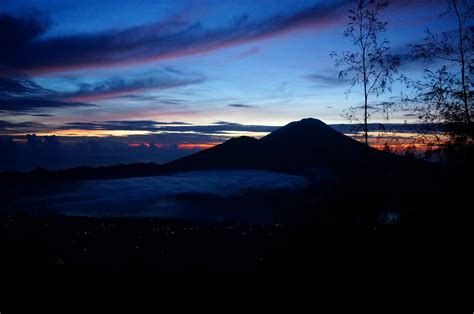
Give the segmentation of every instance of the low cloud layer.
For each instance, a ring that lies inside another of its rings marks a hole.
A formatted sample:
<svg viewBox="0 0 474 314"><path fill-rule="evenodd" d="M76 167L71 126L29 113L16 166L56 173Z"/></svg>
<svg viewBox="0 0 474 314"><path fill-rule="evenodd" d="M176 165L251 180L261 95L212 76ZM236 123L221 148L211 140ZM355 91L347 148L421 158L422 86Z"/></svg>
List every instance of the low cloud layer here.
<svg viewBox="0 0 474 314"><path fill-rule="evenodd" d="M142 178L96 181L85 182L78 186L71 192L64 192L23 200L19 204L33 208L41 208L41 204L47 204L49 211L73 215L101 216L114 215L171 217L198 219L243 219L246 213L253 218L258 218L268 222L272 219L271 208L264 204L255 204L250 198L246 198L247 194L252 191L260 194L273 191L288 191L302 189L308 186L309 182L304 177L261 171L210 171L179 173L172 175ZM246 199L241 208L233 208L232 203L239 202ZM214 206L222 202L229 202L228 206ZM254 212L248 212L246 206L251 208ZM188 204L192 200L193 207Z"/></svg>

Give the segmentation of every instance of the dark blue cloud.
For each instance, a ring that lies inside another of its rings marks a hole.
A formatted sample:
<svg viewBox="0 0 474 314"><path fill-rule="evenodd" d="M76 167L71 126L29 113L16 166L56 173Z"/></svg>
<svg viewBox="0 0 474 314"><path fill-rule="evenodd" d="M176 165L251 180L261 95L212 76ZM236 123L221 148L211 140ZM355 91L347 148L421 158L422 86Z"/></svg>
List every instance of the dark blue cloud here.
<svg viewBox="0 0 474 314"><path fill-rule="evenodd" d="M93 84L83 83L77 85L77 91L73 92L59 92L46 89L35 83L32 79L25 75L12 75L0 76L0 110L9 111L12 113L37 111L44 108L73 107L95 106L89 102L106 98L128 97L129 99L141 101L157 101L157 96L138 95L133 93L148 90L161 90L201 83L205 81L205 77L198 73L185 73L177 70L166 68L167 69L157 71L152 75L148 75L140 78L128 79L117 77L110 78ZM178 100L160 100L161 103L176 104Z"/></svg>
<svg viewBox="0 0 474 314"><path fill-rule="evenodd" d="M45 32L50 27L50 22L48 19L34 15L30 12L26 17L16 17L3 14L0 15L0 42L3 48L0 51L1 64L6 65L14 64L19 59L29 53L25 50L33 41L33 40Z"/></svg>
<svg viewBox="0 0 474 314"><path fill-rule="evenodd" d="M5 26L0 38L1 45L10 47L0 51L0 61L3 67L14 69L35 69L42 68L46 71L68 68L79 68L90 65L99 67L107 65L120 65L124 63L146 62L153 59L170 58L207 52L212 50L271 37L284 32L313 25L329 25L335 22L335 14L339 14L339 9L344 7L352 1L335 1L330 3L326 2L318 3L292 14L277 14L262 20L254 21L244 15L231 25L225 27L212 29L205 29L201 23L185 23L181 20L154 23L122 30L114 30L98 33L78 34L59 37L40 37L46 32L49 24L46 20L28 17L16 17L5 15L0 15L0 24Z"/></svg>
<svg viewBox="0 0 474 314"><path fill-rule="evenodd" d="M39 109L49 108L74 107L94 107L96 105L77 102L69 102L58 100L51 99L47 98L21 97L4 97L0 96L0 110L9 111L21 111L25 112L36 111Z"/></svg>
<svg viewBox="0 0 474 314"><path fill-rule="evenodd" d="M224 134L229 131L252 132L272 132L279 126L246 125L222 121L209 125L192 125L182 122L166 122L168 123L151 121L106 121L102 122L82 123L80 122L68 123L60 128L65 129L103 130L138 130L154 132L158 131L175 132L191 132L209 134Z"/></svg>
<svg viewBox="0 0 474 314"><path fill-rule="evenodd" d="M34 112L48 108L75 107L92 107L96 105L72 101L65 101L63 94L43 88L27 77L23 75L13 75L0 77L0 110L3 111L18 113L19 112Z"/></svg>
<svg viewBox="0 0 474 314"><path fill-rule="evenodd" d="M238 104L228 104L229 107L240 108L249 108L253 107L252 105Z"/></svg>
<svg viewBox="0 0 474 314"><path fill-rule="evenodd" d="M155 74L135 79L126 79L119 77L110 78L98 83L91 84L83 83L78 86L78 91L73 93L64 94L64 97L75 100L93 100L106 98L129 97L127 98L141 101L146 100L156 100L156 97L144 95L138 95L132 93L137 92L142 92L146 90L161 90L197 84L204 82L207 79L202 75L198 73L187 73L172 71L166 69L163 71L159 71Z"/></svg>
<svg viewBox="0 0 474 314"><path fill-rule="evenodd" d="M0 91L1 95L18 95L33 94L33 95L44 92L46 91L26 76L24 75L11 75L13 76L0 77Z"/></svg>
<svg viewBox="0 0 474 314"><path fill-rule="evenodd" d="M318 87L333 87L346 86L350 82L346 79L340 78L338 77L338 73L334 71L331 71L331 73L327 74L312 73L304 76L304 78L305 78L317 84Z"/></svg>
<svg viewBox="0 0 474 314"><path fill-rule="evenodd" d="M47 128L47 126L43 124L34 122L21 122L17 123L0 120L0 134L5 133L16 132L20 131L21 132L37 132L40 130Z"/></svg>
<svg viewBox="0 0 474 314"><path fill-rule="evenodd" d="M162 126L173 125L181 126L190 124L183 122L163 122L147 120L140 120L138 121L114 121L92 122L81 122L67 123L59 128L64 129L70 129L93 130L126 130L157 131L161 130Z"/></svg>

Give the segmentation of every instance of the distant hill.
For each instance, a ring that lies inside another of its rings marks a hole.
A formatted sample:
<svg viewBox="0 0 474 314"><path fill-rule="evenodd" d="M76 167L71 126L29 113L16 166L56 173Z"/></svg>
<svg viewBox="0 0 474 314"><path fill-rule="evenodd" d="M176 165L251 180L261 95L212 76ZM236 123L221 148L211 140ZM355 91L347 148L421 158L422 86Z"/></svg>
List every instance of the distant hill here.
<svg viewBox="0 0 474 314"><path fill-rule="evenodd" d="M0 174L0 183L8 184L12 181L20 180L35 181L47 181L51 180L56 181L88 180L112 179L151 176L158 175L161 171L161 166L154 163L136 163L132 164L120 164L112 166L96 167L78 167L54 171L50 171L45 169L39 168L27 173L11 172L7 172Z"/></svg>
<svg viewBox="0 0 474 314"><path fill-rule="evenodd" d="M366 153L371 168L389 168L405 162L404 158L370 148L366 149L365 145L341 133L317 119L307 118L287 125L278 129L266 136L260 139L245 136L231 139L222 144L213 147L162 165L151 163L122 164L105 167L82 167L53 171L38 169L28 173L8 172L0 175L0 180L7 184L12 181L19 180L52 180L57 181L128 178L132 177L153 176L165 173L215 169L254 169L284 172L299 172L309 168L325 168L335 172L345 172L362 167L366 160Z"/></svg>

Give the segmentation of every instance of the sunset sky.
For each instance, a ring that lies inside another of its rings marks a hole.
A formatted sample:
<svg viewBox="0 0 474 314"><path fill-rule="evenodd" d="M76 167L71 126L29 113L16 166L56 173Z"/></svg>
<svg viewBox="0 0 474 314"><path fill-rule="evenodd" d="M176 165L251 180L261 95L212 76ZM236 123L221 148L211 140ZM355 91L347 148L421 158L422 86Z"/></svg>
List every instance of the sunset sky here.
<svg viewBox="0 0 474 314"><path fill-rule="evenodd" d="M115 1L3 0L0 4L0 34L2 45L0 61L0 135L15 136L19 140L27 133L83 138L93 136L103 137L111 135L123 138L130 144L144 142L143 136L155 136L150 142L160 145L168 143L205 145L222 141L230 136L245 135L260 136L281 125L306 117L318 118L327 123L341 123L346 121L341 116L343 109L360 104L361 97L356 90L346 98L347 82L338 79L338 72L328 54L352 48L350 43L341 36L347 22L347 11L355 1L203 1ZM389 22L387 34L394 52L402 57L401 71L416 78L420 76L423 65L410 62L403 58L406 53L406 45L421 40L427 27L436 32L451 29L455 23L450 17L438 18L447 5L443 0L393 0L381 18ZM381 100L400 95L401 87L396 85L392 94L387 94ZM402 122L413 118L398 114L391 122Z"/></svg>

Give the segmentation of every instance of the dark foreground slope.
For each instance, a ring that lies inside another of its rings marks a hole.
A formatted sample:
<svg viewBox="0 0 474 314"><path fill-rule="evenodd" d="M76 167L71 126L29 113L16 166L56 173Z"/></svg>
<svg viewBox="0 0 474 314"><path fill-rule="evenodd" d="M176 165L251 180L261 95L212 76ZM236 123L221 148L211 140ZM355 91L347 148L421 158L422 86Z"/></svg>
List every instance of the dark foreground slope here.
<svg viewBox="0 0 474 314"><path fill-rule="evenodd" d="M313 272L319 276L333 268L338 274L345 273L359 274L362 269L381 270L377 273L394 272L402 265L407 265L407 259L412 270L423 269L437 261L440 254L452 257L455 250L444 234L437 233L435 229L422 229L405 226L329 226L263 225L210 224L192 224L178 220L139 218L99 218L52 216L0 216L0 266L2 277L24 275L30 272L63 271L83 272L90 275L90 271L104 271L108 272L129 271L153 273L163 271L261 271L303 273ZM463 237L449 233L452 238L459 241Z"/></svg>

